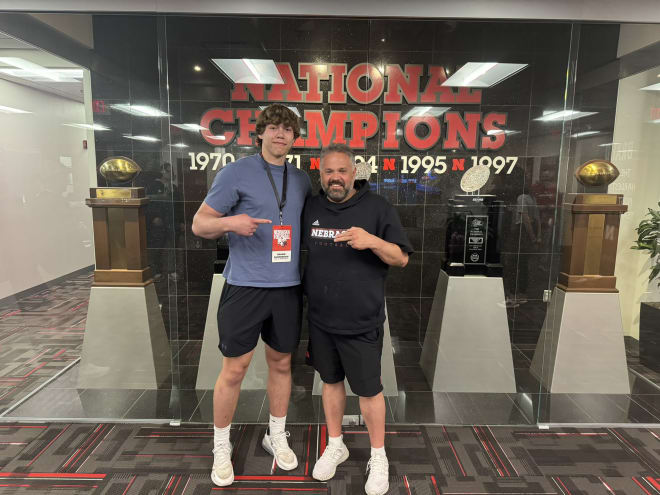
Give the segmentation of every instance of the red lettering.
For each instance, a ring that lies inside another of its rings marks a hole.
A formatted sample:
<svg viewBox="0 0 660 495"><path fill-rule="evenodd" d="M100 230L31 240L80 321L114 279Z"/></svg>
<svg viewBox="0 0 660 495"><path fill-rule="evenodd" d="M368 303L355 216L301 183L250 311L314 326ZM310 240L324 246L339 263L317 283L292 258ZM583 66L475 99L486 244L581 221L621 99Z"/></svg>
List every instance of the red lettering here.
<svg viewBox="0 0 660 495"><path fill-rule="evenodd" d="M305 141L305 148L319 148L328 146L331 143L341 143L346 144L344 133L345 124L348 118L348 112L342 111L331 111L327 124L326 123L321 110L305 110L304 117L307 124L307 138Z"/></svg>
<svg viewBox="0 0 660 495"><path fill-rule="evenodd" d="M310 169L311 170L317 169L316 170L320 169L320 158L318 157L311 157L310 160L311 160Z"/></svg>
<svg viewBox="0 0 660 495"><path fill-rule="evenodd" d="M247 109L236 110L236 115L239 120L239 133L237 139L236 144L240 146L252 146L255 144L253 135L256 129L256 119L262 111Z"/></svg>
<svg viewBox="0 0 660 495"><path fill-rule="evenodd" d="M458 112L445 112L446 132L446 137L442 145L443 149L458 149L460 146L458 138L460 137L466 149L472 150L476 149L478 129L481 118L481 113L474 113L466 112L464 115L465 122Z"/></svg>
<svg viewBox="0 0 660 495"><path fill-rule="evenodd" d="M347 91L351 98L357 103L366 104L372 103L380 97L383 91L384 85L383 76L373 64L365 63L360 63L352 68L347 77L346 82ZM369 89L365 90L361 89L359 85L359 80L366 76L369 80Z"/></svg>
<svg viewBox="0 0 660 495"><path fill-rule="evenodd" d="M455 99L455 95L450 87L442 86L447 78L444 67L440 66L429 66L429 79L420 100L421 103L454 103Z"/></svg>
<svg viewBox="0 0 660 495"><path fill-rule="evenodd" d="M261 84L247 84L241 83L239 84L235 84L230 97L230 101L249 101L250 95L255 102L266 101L264 96L265 90L265 85Z"/></svg>
<svg viewBox="0 0 660 495"><path fill-rule="evenodd" d="M481 149L498 149L502 147L506 138L506 132L499 126L494 124L499 124L502 126L506 125L507 119L507 113L497 113L493 112L486 115L482 124L484 132L488 135L481 138ZM489 131L495 132L489 135Z"/></svg>
<svg viewBox="0 0 660 495"><path fill-rule="evenodd" d="M385 125L385 138L382 144L382 149L387 150L397 150L401 147L397 135L397 125L401 117L401 112L383 112L383 121Z"/></svg>
<svg viewBox="0 0 660 495"><path fill-rule="evenodd" d="M452 171L454 171L458 170L463 171L464 169L465 158L457 159L459 158L456 158L452 159Z"/></svg>
<svg viewBox="0 0 660 495"><path fill-rule="evenodd" d="M329 68L330 70L331 89L328 98L328 103L346 103L347 99L344 89L344 81L347 70L346 64L330 64Z"/></svg>
<svg viewBox="0 0 660 495"><path fill-rule="evenodd" d="M420 79L423 69L423 65L405 65L405 74L401 69L400 65L387 65L385 69L385 73L388 77L388 88L384 96L384 104L402 104L402 95L408 103L417 103L419 96Z"/></svg>
<svg viewBox="0 0 660 495"><path fill-rule="evenodd" d="M212 122L219 121L230 124L234 122L234 111L230 109L210 109L203 114L200 122L200 126L205 128L201 132L203 139L208 143L214 146L223 146L229 144L234 138L236 132L230 131L224 131L222 135L215 135L211 130Z"/></svg>
<svg viewBox="0 0 660 495"><path fill-rule="evenodd" d="M296 79L289 63L277 63L276 66L284 82L283 84L273 84L268 96L268 101L278 101L298 103L299 102L303 102L303 96L299 89Z"/></svg>
<svg viewBox="0 0 660 495"><path fill-rule="evenodd" d="M384 158L383 161L383 170L389 170L394 171L395 169L395 158Z"/></svg>
<svg viewBox="0 0 660 495"><path fill-rule="evenodd" d="M437 118L430 116L413 116L407 120L404 130L405 141L413 148L417 150L425 150L434 146L440 138L441 127ZM429 132L427 136L423 138L418 137L416 131L417 126L423 124L428 128Z"/></svg>
<svg viewBox="0 0 660 495"><path fill-rule="evenodd" d="M327 65L317 64L302 63L298 65L298 70L299 78L307 81L307 91L303 92L304 101L307 103L322 103L323 99L320 90L320 80L327 80L329 77Z"/></svg>
<svg viewBox="0 0 660 495"><path fill-rule="evenodd" d="M349 116L352 122L353 136L348 145L352 148L365 148L366 145L365 140L374 136L378 130L378 118L373 112L350 112Z"/></svg>

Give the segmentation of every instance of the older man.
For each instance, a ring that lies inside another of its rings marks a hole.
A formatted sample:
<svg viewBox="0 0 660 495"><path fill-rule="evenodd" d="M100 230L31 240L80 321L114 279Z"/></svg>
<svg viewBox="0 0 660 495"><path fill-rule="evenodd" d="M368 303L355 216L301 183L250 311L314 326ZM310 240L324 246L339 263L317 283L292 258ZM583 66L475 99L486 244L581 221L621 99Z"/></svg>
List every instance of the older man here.
<svg viewBox="0 0 660 495"><path fill-rule="evenodd" d="M320 168L322 191L318 196L308 198L304 209L302 229L309 255L303 283L307 295L310 339L307 358L309 363L318 371L323 382L323 404L329 435L328 445L313 469L313 478L325 481L333 477L337 466L348 458L349 452L343 442L341 426L345 405L345 390L343 380L347 378L352 390L360 397L360 409L367 425L371 446L371 456L368 464L369 474L365 487L367 495L380 495L386 493L389 487L389 468L384 446L385 408L380 366L383 338L385 280L389 266L405 267L412 249L395 210L385 199L370 192L367 181L356 181L356 170L353 153L347 146L336 144L322 150Z"/></svg>

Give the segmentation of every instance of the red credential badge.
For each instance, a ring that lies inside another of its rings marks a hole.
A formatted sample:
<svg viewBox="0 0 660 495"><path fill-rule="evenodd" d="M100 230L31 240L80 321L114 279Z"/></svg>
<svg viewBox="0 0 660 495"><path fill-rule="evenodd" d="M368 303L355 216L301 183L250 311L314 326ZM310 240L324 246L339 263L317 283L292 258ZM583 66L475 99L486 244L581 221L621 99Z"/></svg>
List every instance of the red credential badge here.
<svg viewBox="0 0 660 495"><path fill-rule="evenodd" d="M272 262L291 262L292 244L292 225L279 225L281 226L274 225L273 228L272 257Z"/></svg>

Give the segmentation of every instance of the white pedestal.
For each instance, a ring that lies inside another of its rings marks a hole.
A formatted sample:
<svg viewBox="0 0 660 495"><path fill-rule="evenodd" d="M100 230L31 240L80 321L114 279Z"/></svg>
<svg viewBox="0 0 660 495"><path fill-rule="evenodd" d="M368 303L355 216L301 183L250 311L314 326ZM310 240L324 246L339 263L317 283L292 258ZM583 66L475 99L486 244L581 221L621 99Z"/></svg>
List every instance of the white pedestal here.
<svg viewBox="0 0 660 495"><path fill-rule="evenodd" d="M383 327L384 332L383 339L383 347L381 361L381 379L383 387L383 394L386 396L398 396L397 382L394 365L392 344L388 319L387 306L385 306L385 314L386 318ZM315 372L312 395L322 395L322 381L318 372ZM354 395L347 380L344 381L347 395Z"/></svg>
<svg viewBox="0 0 660 495"><path fill-rule="evenodd" d="M222 368L223 356L219 349L219 340L217 316L221 295L225 280L222 274L214 274L207 313L202 346L196 384L196 389L214 389L215 383ZM259 338L256 349L241 386L245 390L267 390L268 369L265 357L265 349L263 341Z"/></svg>
<svg viewBox="0 0 660 495"><path fill-rule="evenodd" d="M78 383L78 388L109 389L156 389L166 381L171 372L171 353L154 285L150 284L145 287L92 287L81 358Z"/></svg>
<svg viewBox="0 0 660 495"><path fill-rule="evenodd" d="M629 394L630 390L619 298L619 293L591 293L567 292L555 287L532 362L531 371L541 382L546 389L553 393L588 393Z"/></svg>
<svg viewBox="0 0 660 495"><path fill-rule="evenodd" d="M421 356L420 365L433 391L452 392L482 392L515 393L516 387L502 277L465 276L461 277L451 276L441 270L438 280Z"/></svg>

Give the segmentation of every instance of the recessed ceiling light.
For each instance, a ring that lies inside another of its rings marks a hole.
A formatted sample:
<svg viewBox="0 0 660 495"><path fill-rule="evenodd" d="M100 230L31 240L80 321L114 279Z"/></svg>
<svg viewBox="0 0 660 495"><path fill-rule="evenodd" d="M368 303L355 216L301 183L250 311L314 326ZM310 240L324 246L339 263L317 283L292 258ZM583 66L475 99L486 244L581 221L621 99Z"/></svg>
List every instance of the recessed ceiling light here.
<svg viewBox="0 0 660 495"><path fill-rule="evenodd" d="M151 117L166 117L170 116L170 115L154 107L143 105L119 104L112 104L110 108L136 116Z"/></svg>
<svg viewBox="0 0 660 495"><path fill-rule="evenodd" d="M528 66L527 64L499 63L495 62L469 62L464 65L442 84L442 86L459 87L490 87L519 72Z"/></svg>
<svg viewBox="0 0 660 495"><path fill-rule="evenodd" d="M492 129L488 131L487 130L487 135L500 135L498 134L512 135L521 133L521 131L516 130L512 130L506 129L508 130L498 129Z"/></svg>
<svg viewBox="0 0 660 495"><path fill-rule="evenodd" d="M571 135L571 137L576 138L584 137L589 136L600 134L600 131L582 131L584 132L579 132Z"/></svg>
<svg viewBox="0 0 660 495"><path fill-rule="evenodd" d="M182 124L172 124L172 126L182 129L187 131L196 132L208 129L198 124L190 123L184 123Z"/></svg>
<svg viewBox="0 0 660 495"><path fill-rule="evenodd" d="M40 76L53 81L60 81L61 79L57 72L24 59L16 57L0 57L0 63L9 65L16 67L36 76Z"/></svg>
<svg viewBox="0 0 660 495"><path fill-rule="evenodd" d="M592 115L597 114L597 112L583 112L575 110L564 110L560 111L544 111L542 116L533 120L546 122L549 121L566 121L573 120L584 117Z"/></svg>
<svg viewBox="0 0 660 495"><path fill-rule="evenodd" d="M660 83L658 83L645 87L641 88L641 90L654 91L660 91Z"/></svg>
<svg viewBox="0 0 660 495"><path fill-rule="evenodd" d="M160 139L150 136L139 135L135 136L131 135L126 135L125 133L124 137L130 139L140 141L151 142L155 142L160 141Z"/></svg>
<svg viewBox="0 0 660 495"><path fill-rule="evenodd" d="M99 124L89 124L69 123L65 123L61 125L72 127L92 130L97 131L107 131L112 129Z"/></svg>
<svg viewBox="0 0 660 495"><path fill-rule="evenodd" d="M15 114L30 114L33 112L26 111L24 110L11 107L5 106L0 105L0 113Z"/></svg>
<svg viewBox="0 0 660 495"><path fill-rule="evenodd" d="M203 71L202 70L202 67L198 65L196 65L193 67L194 71L199 72Z"/></svg>
<svg viewBox="0 0 660 495"><path fill-rule="evenodd" d="M241 59L210 59L229 79L235 83L258 84L283 84L284 82L273 60L261 59L248 59L245 58Z"/></svg>
<svg viewBox="0 0 660 495"><path fill-rule="evenodd" d="M412 117L421 116L426 116L437 117L443 114L452 107L442 107L420 106L415 106L406 113L402 118L402 120L407 120Z"/></svg>

